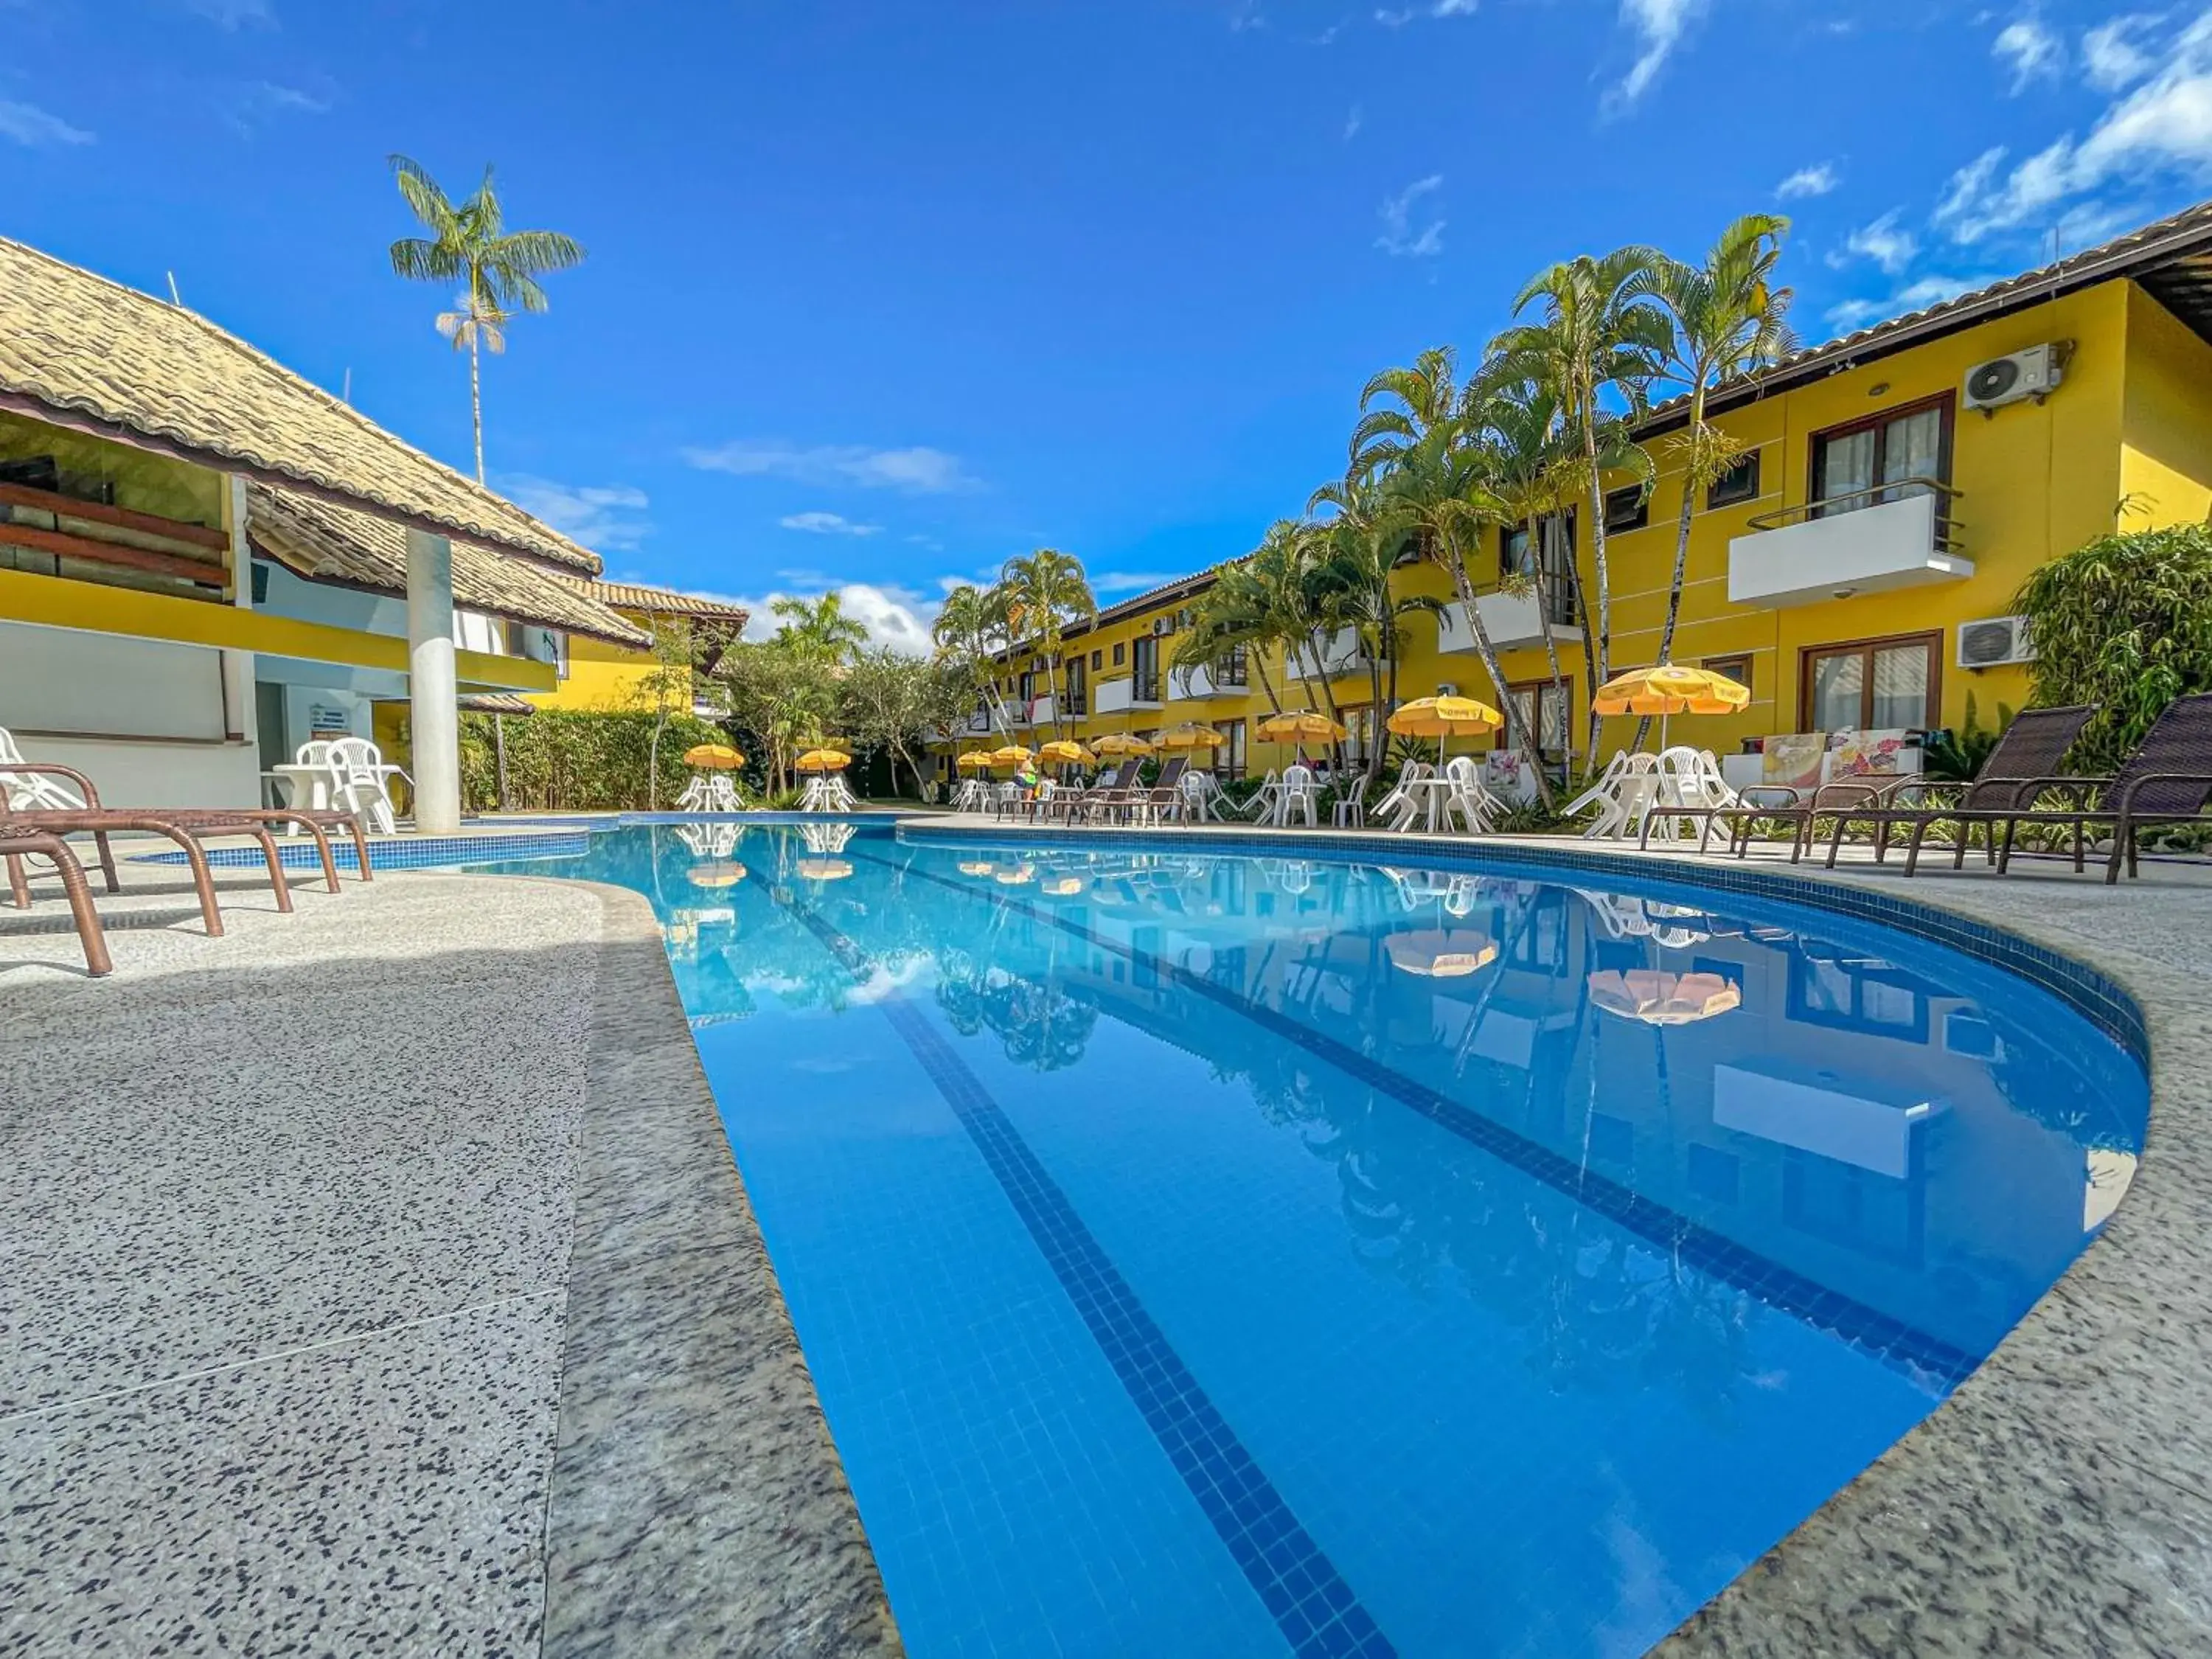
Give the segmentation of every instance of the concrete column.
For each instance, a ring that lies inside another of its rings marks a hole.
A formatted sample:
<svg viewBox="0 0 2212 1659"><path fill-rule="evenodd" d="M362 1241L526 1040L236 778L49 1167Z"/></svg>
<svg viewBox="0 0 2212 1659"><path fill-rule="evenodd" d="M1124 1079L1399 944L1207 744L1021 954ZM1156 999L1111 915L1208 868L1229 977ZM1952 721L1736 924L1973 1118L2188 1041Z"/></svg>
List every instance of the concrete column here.
<svg viewBox="0 0 2212 1659"><path fill-rule="evenodd" d="M461 807L451 546L447 538L410 528L407 532L408 567L407 592L410 669L410 681L415 822L417 830L429 834L452 833L459 828Z"/></svg>
<svg viewBox="0 0 2212 1659"><path fill-rule="evenodd" d="M258 748L254 653L248 651L224 649L222 679L225 689L224 725L226 738ZM252 609L251 550L248 532L248 499L245 480L234 476L228 479L230 546L228 556L234 606L242 609ZM271 765L289 757L279 756L267 763Z"/></svg>

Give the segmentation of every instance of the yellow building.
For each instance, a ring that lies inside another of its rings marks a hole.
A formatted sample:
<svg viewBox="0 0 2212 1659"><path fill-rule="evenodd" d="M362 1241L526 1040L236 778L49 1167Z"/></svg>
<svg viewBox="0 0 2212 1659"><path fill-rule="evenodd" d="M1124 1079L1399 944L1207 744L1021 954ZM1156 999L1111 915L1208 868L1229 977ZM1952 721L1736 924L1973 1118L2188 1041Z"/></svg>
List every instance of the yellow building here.
<svg viewBox="0 0 2212 1659"><path fill-rule="evenodd" d="M1717 668L1749 685L1753 701L1741 715L1696 721L1696 741L1723 754L1771 733L1962 727L1971 696L1985 726L2029 690L2012 597L2033 569L2104 533L2204 520L2212 495L2212 203L2057 264L1801 353L1711 398L1708 416L1748 450L1739 471L1695 502L1673 659ZM1115 605L1066 635L1063 696L1084 738L1201 719L1231 737L1225 771L1282 764L1285 753L1249 740L1249 724L1270 712L1262 675L1285 704L1305 705L1307 685L1273 653L1227 684L1169 667L1191 605L1214 579L1208 571ZM1492 529L1474 565L1481 611L1510 690L1527 717L1542 699L1547 752L1583 744L1591 682L1568 582L1553 583L1552 617L1499 586L1523 554L1522 532ZM1657 408L1638 434L1661 467L1650 496L1626 488L1607 497L1613 672L1656 661L1668 607L1683 480L1667 463L1686 414L1679 403ZM1408 566L1403 581L1447 603L1440 621L1413 617L1398 667L1401 700L1453 689L1497 701L1442 570ZM1327 641L1338 710L1364 740L1374 727L1371 683L1355 639ZM1017 651L1000 684L1024 741L1052 726L1042 659ZM1583 514L1570 513L1554 532L1573 550L1585 596L1597 592ZM1549 626L1572 707L1554 708L1544 643ZM1607 721L1601 749L1626 745L1636 722ZM980 714L963 740L989 730Z"/></svg>
<svg viewBox="0 0 2212 1659"><path fill-rule="evenodd" d="M559 683L552 691L532 695L527 699L534 707L566 712L635 710L653 705L662 664L650 645L574 635L557 666ZM686 638L698 672L710 673L719 658L740 635L749 617L746 610L727 603L656 586L593 580L581 586L593 601L618 613L648 636Z"/></svg>

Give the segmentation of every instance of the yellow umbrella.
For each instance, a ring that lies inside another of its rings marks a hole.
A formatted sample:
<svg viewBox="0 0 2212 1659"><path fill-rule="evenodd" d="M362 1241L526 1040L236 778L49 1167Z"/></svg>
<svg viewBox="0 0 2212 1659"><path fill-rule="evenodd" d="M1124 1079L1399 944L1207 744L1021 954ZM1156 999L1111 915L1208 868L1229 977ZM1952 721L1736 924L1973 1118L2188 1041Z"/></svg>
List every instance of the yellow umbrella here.
<svg viewBox="0 0 2212 1659"><path fill-rule="evenodd" d="M1048 762L1066 763L1086 763L1092 760L1093 755L1079 742L1069 739L1059 739L1044 744L1038 751L1039 757Z"/></svg>
<svg viewBox="0 0 2212 1659"><path fill-rule="evenodd" d="M993 757L989 751L978 750L962 754L957 757L956 765L959 769L972 770L987 770L993 765Z"/></svg>
<svg viewBox="0 0 2212 1659"><path fill-rule="evenodd" d="M1186 723L1170 729L1161 736L1158 746L1165 750L1212 749L1224 746L1228 740L1223 733L1211 728L1193 723Z"/></svg>
<svg viewBox="0 0 2212 1659"><path fill-rule="evenodd" d="M1607 970L1589 975L1587 981L1592 1002L1607 1012L1661 1026L1680 1025L1709 1018L1740 1006L1741 992L1722 975L1706 971L1677 975L1657 969L1633 969L1625 972Z"/></svg>
<svg viewBox="0 0 2212 1659"><path fill-rule="evenodd" d="M1663 664L1618 675L1599 689L1591 706L1601 716L1628 714L1660 716L1662 720L1662 748L1666 744L1665 720L1675 714L1723 714L1741 711L1750 701L1750 689L1726 677L1705 669Z"/></svg>
<svg viewBox="0 0 2212 1659"><path fill-rule="evenodd" d="M1096 755L1103 757L1149 755L1153 751L1153 744L1130 733L1109 732L1094 740L1091 746Z"/></svg>
<svg viewBox="0 0 2212 1659"><path fill-rule="evenodd" d="M684 763L696 769L721 770L735 769L744 764L744 757L737 749L726 744L706 744L692 746L683 756Z"/></svg>
<svg viewBox="0 0 2212 1659"><path fill-rule="evenodd" d="M1458 696L1435 696L1413 700L1400 706L1386 721L1389 731L1398 735L1428 738L1479 735L1500 729L1504 720L1498 710L1476 700Z"/></svg>
<svg viewBox="0 0 2212 1659"><path fill-rule="evenodd" d="M1263 741L1284 743L1334 742L1349 735L1346 727L1316 710L1286 712L1269 718L1255 727L1255 737Z"/></svg>
<svg viewBox="0 0 2212 1659"><path fill-rule="evenodd" d="M823 858L805 858L798 860L794 866L796 873L804 878L823 881L847 878L854 874L854 865L843 860Z"/></svg>
<svg viewBox="0 0 2212 1659"><path fill-rule="evenodd" d="M803 773L826 773L842 770L851 763L851 756L839 750L823 748L808 750L800 756L794 764L797 771Z"/></svg>
<svg viewBox="0 0 2212 1659"><path fill-rule="evenodd" d="M704 889L721 889L733 886L744 879L747 872L743 864L720 864L695 866L687 872L687 878L693 885Z"/></svg>
<svg viewBox="0 0 2212 1659"><path fill-rule="evenodd" d="M996 866L994 862L984 860L961 861L957 867L962 874L977 877L988 877L994 873Z"/></svg>
<svg viewBox="0 0 2212 1659"><path fill-rule="evenodd" d="M1425 977L1448 978L1470 975L1498 957L1499 946L1486 933L1471 930L1442 929L1393 935L1385 941L1385 951L1398 970Z"/></svg>
<svg viewBox="0 0 2212 1659"><path fill-rule="evenodd" d="M1000 869L995 872L994 878L998 884L1014 885L1028 884L1036 879L1035 870L1029 865L1017 865Z"/></svg>
<svg viewBox="0 0 2212 1659"><path fill-rule="evenodd" d="M1040 890L1044 895L1058 897L1078 896L1085 890L1086 884L1082 878L1070 875L1060 875L1049 878L1044 881Z"/></svg>

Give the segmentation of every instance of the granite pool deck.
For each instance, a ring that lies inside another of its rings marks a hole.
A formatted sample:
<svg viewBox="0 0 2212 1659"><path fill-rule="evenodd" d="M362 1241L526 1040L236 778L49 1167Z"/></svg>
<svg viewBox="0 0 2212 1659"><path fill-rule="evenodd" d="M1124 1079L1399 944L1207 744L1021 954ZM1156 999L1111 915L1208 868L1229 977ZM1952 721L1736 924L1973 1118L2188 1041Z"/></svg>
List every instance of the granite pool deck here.
<svg viewBox="0 0 2212 1659"><path fill-rule="evenodd" d="M0 915L0 1653L893 1656L900 1650L879 1581L690 1042L649 908L637 895L566 882L403 872L328 895L302 879L287 917L261 881L222 872L226 936L204 938L183 870L125 862L126 895L102 900L116 975L88 981L58 899Z"/></svg>
<svg viewBox="0 0 2212 1659"><path fill-rule="evenodd" d="M243 871L222 874L228 936L205 939L181 871L135 866L107 915L117 975L88 981L58 899L0 921L0 1651L895 1655L897 1635L691 1046L650 914L635 895L562 880L404 872L328 896L302 880L291 918ZM2115 890L2057 865L1905 880L1856 856L1823 882L1883 892L2007 929L2104 973L2143 1011L2154 1079L2149 1144L2131 1190L2095 1245L1955 1397L1683 1626L1660 1651L1681 1656L2196 1655L2212 1651L2212 867L2163 864ZM937 816L902 833L1007 836L1009 827ZM1387 861L1411 842L1316 835ZM1655 854L1630 866L1697 865L1695 854ZM1200 844L1238 831L1161 831Z"/></svg>

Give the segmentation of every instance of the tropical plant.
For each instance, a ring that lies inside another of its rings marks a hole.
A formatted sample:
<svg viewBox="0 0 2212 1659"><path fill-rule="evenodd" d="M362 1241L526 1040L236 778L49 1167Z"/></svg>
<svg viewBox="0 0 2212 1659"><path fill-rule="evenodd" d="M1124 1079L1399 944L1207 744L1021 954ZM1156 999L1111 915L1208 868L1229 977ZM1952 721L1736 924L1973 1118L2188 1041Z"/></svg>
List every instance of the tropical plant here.
<svg viewBox="0 0 2212 1659"><path fill-rule="evenodd" d="M771 601L770 611L781 622L774 638L776 643L818 653L832 663L848 662L869 638L865 625L844 611L842 593L830 590L811 599L792 596L779 597Z"/></svg>
<svg viewBox="0 0 2212 1659"><path fill-rule="evenodd" d="M2178 696L2212 690L2212 525L2192 525L2105 536L2034 571L2015 596L2012 607L2025 618L2035 656L2031 675L2035 706L2090 703L2098 709L2071 752L2074 769L2086 773L2110 771L2132 752L2159 714Z"/></svg>
<svg viewBox="0 0 2212 1659"><path fill-rule="evenodd" d="M1793 292L1771 280L1790 222L1785 216L1763 213L1742 216L1729 225L1698 265L1664 257L1632 282L1632 289L1658 301L1669 322L1662 352L1662 372L1688 388L1686 428L1666 446L1682 473L1682 489L1668 605L1656 661L1670 663L1682 600L1694 500L1739 464L1747 449L1742 441L1706 420L1708 399L1720 385L1771 364L1794 349L1796 341L1785 321ZM1641 748L1649 719L1640 723L1633 748Z"/></svg>
<svg viewBox="0 0 2212 1659"><path fill-rule="evenodd" d="M1955 735L1947 729L1930 733L1923 748L1923 773L1932 781L1965 783L1978 777L1989 756L2013 718L2014 711L2002 702L1998 702L1996 726L1985 728L1980 725L1978 703L1974 693L1967 693L1964 722Z"/></svg>
<svg viewBox="0 0 2212 1659"><path fill-rule="evenodd" d="M520 810L588 811L647 809L661 792L674 796L687 775L681 753L694 744L728 742L728 733L691 714L688 706L660 721L651 710L587 711L538 710L526 719L473 714L460 716L459 748L464 799L474 810L498 805L503 750L508 806Z"/></svg>
<svg viewBox="0 0 2212 1659"><path fill-rule="evenodd" d="M1065 625L1095 617L1097 606L1080 559L1052 549L1039 549L1030 555L1006 561L997 585L997 604L1006 617L1010 644L1032 645L1046 661L1047 693L1053 700L1054 731L1065 730L1068 714L1058 693L1058 677Z"/></svg>
<svg viewBox="0 0 2212 1659"><path fill-rule="evenodd" d="M679 617L658 617L651 631L652 667L632 686L631 699L653 713L653 723L649 745L647 810L657 810L661 746L672 718L678 713L690 713L695 706L699 647L690 618Z"/></svg>
<svg viewBox="0 0 2212 1659"><path fill-rule="evenodd" d="M485 482L481 395L481 354L504 351L506 323L515 312L544 313L550 304L538 277L578 264L586 255L580 245L561 233L542 230L507 231L489 166L475 191L456 205L419 163L395 154L389 159L400 194L430 235L395 240L389 251L394 273L412 280L462 283L455 309L437 318L439 331L470 356L471 416L477 483Z"/></svg>
<svg viewBox="0 0 2212 1659"><path fill-rule="evenodd" d="M1666 349L1668 326L1647 293L1649 276L1664 257L1648 246L1631 246L1603 256L1582 256L1551 266L1530 281L1513 303L1516 317L1535 307L1540 319L1508 328L1492 343L1492 357L1507 380L1538 380L1557 390L1569 430L1580 447L1587 497L1594 603L1578 603L1594 686L1611 677L1611 584L1604 507L1605 483L1601 435L1613 410L1607 399L1639 410ZM1595 768L1599 718L1592 708L1585 761Z"/></svg>
<svg viewBox="0 0 2212 1659"><path fill-rule="evenodd" d="M738 644L727 652L716 665L712 678L730 711L731 720L754 740L764 769L767 789L772 793L793 787L792 763L805 748L830 734L837 708L842 668L819 645L810 640L778 638L763 642Z"/></svg>
<svg viewBox="0 0 2212 1659"><path fill-rule="evenodd" d="M1417 532L1379 485L1364 484L1325 487L1314 499L1335 509L1334 517L1322 525L1323 556L1312 574L1312 592L1323 621L1332 632L1348 629L1359 640L1370 683L1370 708L1377 726L1376 741L1369 744L1364 775L1370 783L1378 775L1385 753L1380 730L1397 705L1400 667L1407 641L1407 619L1414 616L1439 617L1445 607L1433 597L1406 590L1393 580L1400 556Z"/></svg>
<svg viewBox="0 0 2212 1659"><path fill-rule="evenodd" d="M1182 632L1170 659L1176 667L1206 670L1218 676L1240 658L1249 676L1255 676L1272 714L1281 713L1282 704L1267 666L1267 653L1282 642L1273 626L1259 580L1244 562L1227 565L1193 605L1192 627Z"/></svg>
<svg viewBox="0 0 2212 1659"><path fill-rule="evenodd" d="M995 730L1010 733L1012 726L998 690L999 656L1008 646L1006 611L995 591L965 583L945 594L932 630L939 660L959 670L973 697L983 705Z"/></svg>
<svg viewBox="0 0 2212 1659"><path fill-rule="evenodd" d="M882 747L903 763L920 785L923 773L922 757L927 742L952 728L968 714L969 681L956 665L905 656L886 647L861 652L848 667L841 682L838 723L843 733L856 743Z"/></svg>

